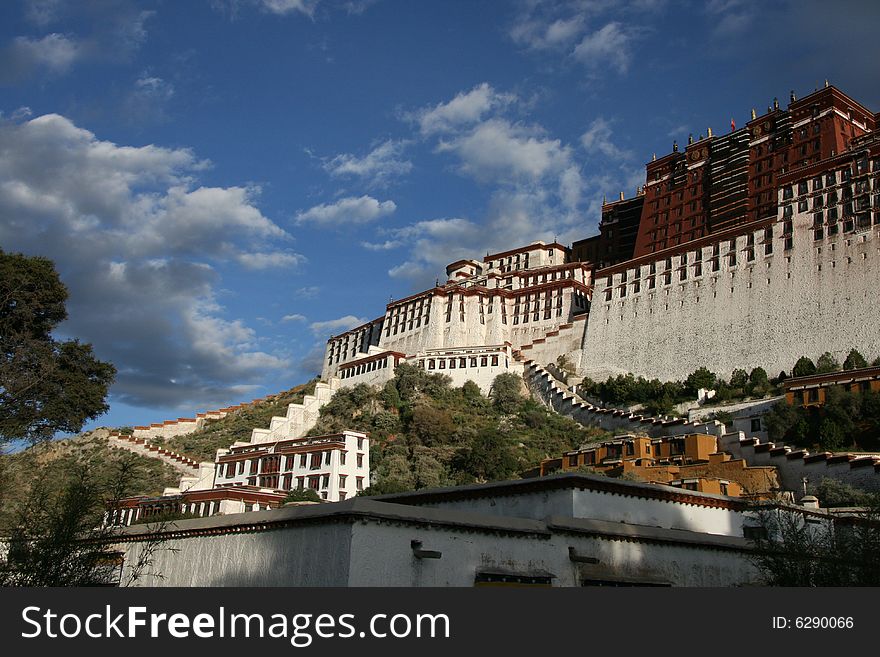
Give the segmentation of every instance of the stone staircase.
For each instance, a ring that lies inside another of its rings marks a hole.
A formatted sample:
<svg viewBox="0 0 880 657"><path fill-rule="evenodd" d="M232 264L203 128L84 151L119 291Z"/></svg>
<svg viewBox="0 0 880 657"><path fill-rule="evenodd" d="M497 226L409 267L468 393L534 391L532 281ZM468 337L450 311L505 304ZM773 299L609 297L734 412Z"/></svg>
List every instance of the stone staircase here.
<svg viewBox="0 0 880 657"><path fill-rule="evenodd" d="M559 325L556 329L548 331L541 337L533 339L530 343L523 344L518 348L513 350L514 357L521 361L530 360L539 363L554 363L560 354L571 354L579 352L582 344L585 323L588 315L584 313L574 317L571 322Z"/></svg>
<svg viewBox="0 0 880 657"><path fill-rule="evenodd" d="M186 456L159 446L148 443L145 439L119 433L112 430L107 437L108 443L112 447L129 451L141 455L158 459L173 468L185 477L199 476L199 463Z"/></svg>
<svg viewBox="0 0 880 657"><path fill-rule="evenodd" d="M596 406L582 399L554 376L548 369L530 360L524 360L525 378L530 388L553 410L571 418L586 426L597 426L610 431L642 432L654 437L703 433L717 436L719 451L727 451L735 458L743 459L749 466L776 466L781 485L787 490L801 491L804 477L813 487L826 477L847 483L863 490L880 491L880 454L863 454L822 452L814 453L780 443L764 442L753 436L747 436L741 431L727 432L724 424L716 421L707 422L693 421L678 417L658 417L636 414L626 410Z"/></svg>
<svg viewBox="0 0 880 657"><path fill-rule="evenodd" d="M317 423L320 408L327 403L341 386L341 380L336 377L331 377L328 383L318 382L315 387L314 394L310 395L305 395L301 403L290 403L285 416L276 416L271 419L269 429L257 428L253 429L250 442L254 444L272 442L283 439L303 437Z"/></svg>
<svg viewBox="0 0 880 657"><path fill-rule="evenodd" d="M564 383L558 380L549 369L530 359L521 359L525 369L524 376L530 388L555 412L570 417L584 426L596 426L609 431L641 432L656 437L696 433L703 433L714 435L720 439L727 431L722 423L713 420L708 422L692 421L679 417L659 417L634 413L627 410L597 406L586 401L576 394Z"/></svg>

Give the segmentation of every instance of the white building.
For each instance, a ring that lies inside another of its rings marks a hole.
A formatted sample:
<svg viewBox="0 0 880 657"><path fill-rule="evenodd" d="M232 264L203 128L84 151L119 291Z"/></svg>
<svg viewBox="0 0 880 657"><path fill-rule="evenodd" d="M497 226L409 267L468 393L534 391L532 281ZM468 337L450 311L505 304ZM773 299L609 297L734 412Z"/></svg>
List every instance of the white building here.
<svg viewBox="0 0 880 657"><path fill-rule="evenodd" d="M369 441L365 433L346 431L339 434L285 439L273 443L237 444L226 450L218 450L213 489L246 486L281 491L312 489L323 499L329 501L342 501L369 487Z"/></svg>
<svg viewBox="0 0 880 657"><path fill-rule="evenodd" d="M523 371L513 356L521 349L533 349L553 355L578 352L583 338L583 324L575 325L576 320L586 316L590 304L591 272L589 264L567 261L567 249L561 244L537 242L525 247L487 256L483 261L463 260L447 266L447 282L434 288L388 304L384 316L328 340L322 377L327 380L334 376L341 377L343 386L364 382L381 383L393 377L393 369L383 371L372 362L381 359L411 362L429 369L432 362L459 385L470 379L487 392L495 375L509 371ZM462 357L468 372L461 373ZM352 368L361 370L352 375Z"/></svg>
<svg viewBox="0 0 880 657"><path fill-rule="evenodd" d="M343 502L181 521L163 535L165 549L155 552L152 573L136 582L143 586L471 586L494 583L558 586L733 586L755 584L757 575L751 562L752 548L746 535L753 523L748 506L739 499L593 476L566 474L540 478L347 500ZM135 563L151 532L147 526L126 528L118 543L126 564Z"/></svg>

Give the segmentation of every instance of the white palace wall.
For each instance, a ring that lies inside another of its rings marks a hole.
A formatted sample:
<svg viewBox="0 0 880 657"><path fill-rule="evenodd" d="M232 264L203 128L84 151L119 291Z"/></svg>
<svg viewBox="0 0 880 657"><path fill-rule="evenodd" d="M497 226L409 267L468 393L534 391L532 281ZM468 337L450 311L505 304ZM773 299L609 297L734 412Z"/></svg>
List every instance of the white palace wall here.
<svg viewBox="0 0 880 657"><path fill-rule="evenodd" d="M814 241L811 215L805 212L792 215L791 249L786 249L783 220L772 226L772 254L765 254L765 230L754 232L754 261L746 261L747 235L736 237L736 265L730 265L730 238L719 243L719 272L712 272L713 245L687 251L688 262L682 266L681 256L672 256L671 282L665 285L666 258L656 261L656 287L649 288L650 264L640 265L639 292L635 292L635 268L629 268L625 283L620 273L614 273L609 289L607 276L599 271L579 370L587 376L599 380L626 372L663 380L682 379L703 365L725 378L736 368L764 367L770 377L790 369L801 355L816 358L827 350L842 361L853 346L870 359L880 355L880 232L876 225L861 232L840 233ZM695 275L695 263L701 262L702 275ZM683 266L688 276L680 281ZM605 300L610 288L611 300Z"/></svg>

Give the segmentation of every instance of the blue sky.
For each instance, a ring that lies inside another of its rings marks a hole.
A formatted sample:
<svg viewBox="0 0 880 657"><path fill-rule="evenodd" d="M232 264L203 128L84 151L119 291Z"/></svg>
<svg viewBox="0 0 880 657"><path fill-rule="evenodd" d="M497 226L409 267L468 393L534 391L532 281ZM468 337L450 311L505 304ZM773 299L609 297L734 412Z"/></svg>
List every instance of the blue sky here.
<svg viewBox="0 0 880 657"><path fill-rule="evenodd" d="M326 337L382 314L386 302L432 285L448 262L555 236L566 243L594 234L603 195L632 194L644 180L644 162L710 127L718 134L747 121L752 106L762 112L775 96L786 105L790 89L803 96L828 79L873 110L879 109L880 4L871 2L607 1L201 0L22 0L3 2L0 14L0 248L53 258L70 289L69 318L58 334L84 339L120 370L111 394L111 412L92 425L128 425L154 422L277 392L307 380L318 371Z"/></svg>

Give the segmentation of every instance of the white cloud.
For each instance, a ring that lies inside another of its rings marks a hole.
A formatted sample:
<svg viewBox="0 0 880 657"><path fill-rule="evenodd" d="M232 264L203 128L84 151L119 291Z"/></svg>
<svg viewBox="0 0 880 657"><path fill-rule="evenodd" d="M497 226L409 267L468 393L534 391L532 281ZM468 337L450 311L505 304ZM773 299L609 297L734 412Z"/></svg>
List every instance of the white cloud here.
<svg viewBox="0 0 880 657"><path fill-rule="evenodd" d="M167 107L176 92L173 84L157 76L144 72L135 82L131 89L122 101L122 109L125 120L131 123L141 123L147 121L164 121L167 117Z"/></svg>
<svg viewBox="0 0 880 657"><path fill-rule="evenodd" d="M461 171L479 180L506 179L511 177L536 180L549 173L562 170L569 164L571 155L568 147L562 145L560 140L547 138L541 128L512 124L505 119L495 118L482 122L469 133L439 144L438 152L453 151L461 160Z"/></svg>
<svg viewBox="0 0 880 657"><path fill-rule="evenodd" d="M539 50L561 49L570 44L577 36L583 32L585 24L585 16L577 14L567 18L560 18L547 22L535 20L526 20L515 24L510 32L511 37L515 42L532 49Z"/></svg>
<svg viewBox="0 0 880 657"><path fill-rule="evenodd" d="M340 154L324 162L323 167L330 175L338 177L352 176L367 180L370 184L381 185L389 183L392 178L406 175L412 170L413 164L402 157L402 153L407 143L403 141L387 140L362 157L347 153Z"/></svg>
<svg viewBox="0 0 880 657"><path fill-rule="evenodd" d="M411 116L418 124L423 135L449 132L477 122L491 110L510 104L516 100L515 95L498 93L489 84L484 82L467 92L462 92L446 103L440 103L431 108L427 108L417 111Z"/></svg>
<svg viewBox="0 0 880 657"><path fill-rule="evenodd" d="M616 159L627 159L632 157L632 153L615 145L611 139L613 133L609 122L600 116L592 121L589 127L581 136L580 140L583 147L589 154L596 151L609 158Z"/></svg>
<svg viewBox="0 0 880 657"><path fill-rule="evenodd" d="M365 324L368 320L350 315L331 320L310 323L310 328L316 336L333 335L345 332L358 326Z"/></svg>
<svg viewBox="0 0 880 657"><path fill-rule="evenodd" d="M273 268L287 268L296 267L305 262L305 257L299 254L288 252L275 251L271 252L240 253L236 257L238 262L248 269L257 270L261 270Z"/></svg>
<svg viewBox="0 0 880 657"><path fill-rule="evenodd" d="M477 256L473 251L486 245L487 232L485 227L463 218L454 217L421 221L392 231L393 237L409 246L409 255L406 261L389 269L388 273L391 277L409 280L419 287L426 287L433 284L438 276L445 280L445 266L449 263L461 258Z"/></svg>
<svg viewBox="0 0 880 657"><path fill-rule="evenodd" d="M274 14L283 15L295 12L311 16L317 3L317 0L258 0L264 10Z"/></svg>
<svg viewBox="0 0 880 657"><path fill-rule="evenodd" d="M303 322L307 321L306 315L298 314L289 314L282 317L281 320L283 322Z"/></svg>
<svg viewBox="0 0 880 657"><path fill-rule="evenodd" d="M593 69L602 69L610 66L622 74L628 70L632 54L631 46L634 36L631 30L618 22L610 22L598 30L586 35L574 49L571 55L578 61Z"/></svg>
<svg viewBox="0 0 880 657"><path fill-rule="evenodd" d="M402 242L398 240L387 240L383 242L374 243L365 241L360 243L366 250L376 251L384 251L397 248L401 246Z"/></svg>
<svg viewBox="0 0 880 657"><path fill-rule="evenodd" d="M59 11L61 8L62 0L28 0L25 5L25 17L32 23L43 28L55 21L58 17Z"/></svg>
<svg viewBox="0 0 880 657"><path fill-rule="evenodd" d="M227 14L231 19L235 19L243 5L257 8L267 13L282 16L295 13L312 17L320 0L211 0L210 3L213 8Z"/></svg>
<svg viewBox="0 0 880 657"><path fill-rule="evenodd" d="M316 297L320 293L321 289L319 286L307 286L305 287L300 287L294 291L294 296L298 298L307 299L311 299Z"/></svg>
<svg viewBox="0 0 880 657"><path fill-rule="evenodd" d="M330 227L351 224L363 224L391 214L396 210L396 204L390 200L381 202L370 196L365 195L360 197L347 197L333 203L318 205L296 215L297 224L311 223L321 227Z"/></svg>
<svg viewBox="0 0 880 657"><path fill-rule="evenodd" d="M52 258L70 291L69 318L59 331L93 343L99 356L114 363L120 372L111 393L116 400L139 406L189 406L237 396L245 384L286 365L284 359L260 349L258 336L240 319L229 318L215 299L219 276L210 261L239 262L274 252L264 247L290 237L254 206L258 189L196 186L196 176L208 166L187 149L119 145L100 139L60 115L44 115L22 123L0 122L0 242L3 248Z"/></svg>
<svg viewBox="0 0 880 657"><path fill-rule="evenodd" d="M82 45L70 37L57 33L52 33L37 40L22 36L16 37L0 54L0 81L14 82L35 72L47 72L51 74L61 74L67 71L83 53Z"/></svg>

